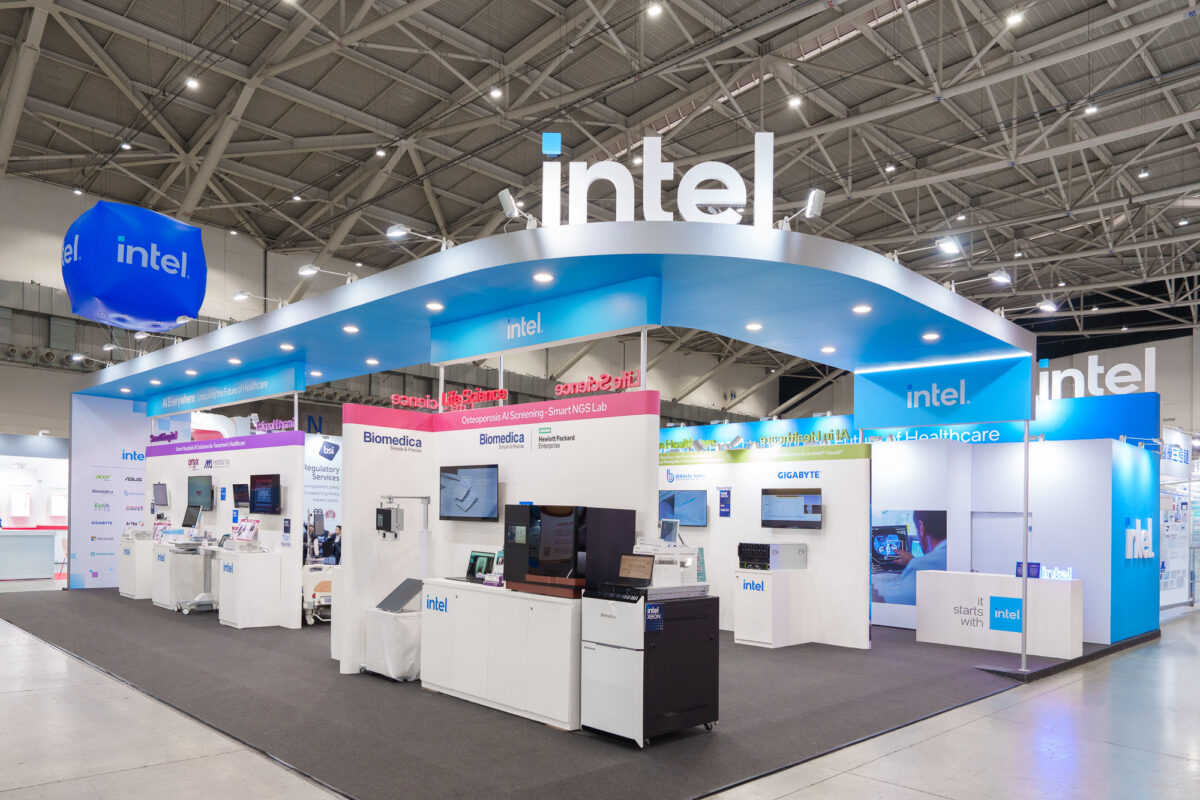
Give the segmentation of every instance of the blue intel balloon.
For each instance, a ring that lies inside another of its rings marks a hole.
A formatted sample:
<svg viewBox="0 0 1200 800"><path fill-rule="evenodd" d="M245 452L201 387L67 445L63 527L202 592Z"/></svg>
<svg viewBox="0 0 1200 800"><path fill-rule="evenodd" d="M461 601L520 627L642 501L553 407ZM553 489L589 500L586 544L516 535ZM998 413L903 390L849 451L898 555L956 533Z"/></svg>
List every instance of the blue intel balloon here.
<svg viewBox="0 0 1200 800"><path fill-rule="evenodd" d="M63 242L62 273L74 314L103 323L131 330L166 331L178 326L178 317L197 317L206 294L207 270L200 229L150 210L102 200L72 223Z"/></svg>

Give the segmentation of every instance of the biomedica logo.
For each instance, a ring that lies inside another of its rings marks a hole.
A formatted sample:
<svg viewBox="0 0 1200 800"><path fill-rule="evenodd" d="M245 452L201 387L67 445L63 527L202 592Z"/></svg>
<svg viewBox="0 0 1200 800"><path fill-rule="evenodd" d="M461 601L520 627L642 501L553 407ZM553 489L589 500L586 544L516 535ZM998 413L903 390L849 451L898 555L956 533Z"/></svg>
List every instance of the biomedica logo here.
<svg viewBox="0 0 1200 800"><path fill-rule="evenodd" d="M370 431L364 431L363 438L364 443L393 446L394 447L409 447L420 448L422 444L421 440L410 436L406 434L399 436L378 434Z"/></svg>
<svg viewBox="0 0 1200 800"><path fill-rule="evenodd" d="M481 433L479 436L479 443L481 446L494 445L500 445L523 444L525 440L524 434L511 431L503 434L493 434Z"/></svg>
<svg viewBox="0 0 1200 800"><path fill-rule="evenodd" d="M906 402L909 409L928 407L966 405L970 402L967 398L966 385L965 379L959 381L958 388L939 388L938 384L934 383L927 389L914 390L912 384L907 387Z"/></svg>

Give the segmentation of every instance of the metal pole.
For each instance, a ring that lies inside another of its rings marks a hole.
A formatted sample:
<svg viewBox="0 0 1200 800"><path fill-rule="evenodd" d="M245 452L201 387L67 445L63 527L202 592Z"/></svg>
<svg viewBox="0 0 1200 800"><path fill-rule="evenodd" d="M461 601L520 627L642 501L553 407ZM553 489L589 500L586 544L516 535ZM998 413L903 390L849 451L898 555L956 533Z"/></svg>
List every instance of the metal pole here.
<svg viewBox="0 0 1200 800"><path fill-rule="evenodd" d="M504 388L504 357L502 355L498 357L498 389L503 390ZM502 399L498 401L498 405L505 405L505 401Z"/></svg>
<svg viewBox="0 0 1200 800"><path fill-rule="evenodd" d="M438 394L437 409L439 413L444 410L442 398L445 390L445 367L440 365L438 369Z"/></svg>
<svg viewBox="0 0 1200 800"><path fill-rule="evenodd" d="M643 389L646 388L646 384L648 345L648 328L642 327L640 337L640 362L639 383Z"/></svg>
<svg viewBox="0 0 1200 800"><path fill-rule="evenodd" d="M298 392L293 392L293 414L294 430L299 431L299 421L298 398Z"/></svg>
<svg viewBox="0 0 1200 800"><path fill-rule="evenodd" d="M1024 424L1023 447L1024 451L1023 500L1023 561L1021 595L1022 599L1021 608L1021 654L1020 671L1027 672L1027 641L1028 607L1029 551L1029 503L1030 457L1029 423L1027 419Z"/></svg>

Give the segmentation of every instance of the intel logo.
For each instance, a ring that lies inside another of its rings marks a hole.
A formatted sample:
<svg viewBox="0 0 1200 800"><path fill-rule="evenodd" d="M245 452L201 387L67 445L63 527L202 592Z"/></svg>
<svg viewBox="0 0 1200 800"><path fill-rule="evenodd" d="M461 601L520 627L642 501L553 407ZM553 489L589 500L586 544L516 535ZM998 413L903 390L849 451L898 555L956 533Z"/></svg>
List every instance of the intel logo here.
<svg viewBox="0 0 1200 800"><path fill-rule="evenodd" d="M907 408L912 409L926 407L946 407L969 404L966 391L965 380L960 380L957 388L950 387L940 388L937 383L933 383L928 389L920 389L914 390L911 385L907 387L906 400Z"/></svg>
<svg viewBox="0 0 1200 800"><path fill-rule="evenodd" d="M448 611L448 601L444 598L438 598L431 595L426 597L425 609L445 613Z"/></svg>
<svg viewBox="0 0 1200 800"><path fill-rule="evenodd" d="M765 591L765 582L761 580L745 580L744 578L742 585L742 590L753 591L758 591L760 592Z"/></svg>

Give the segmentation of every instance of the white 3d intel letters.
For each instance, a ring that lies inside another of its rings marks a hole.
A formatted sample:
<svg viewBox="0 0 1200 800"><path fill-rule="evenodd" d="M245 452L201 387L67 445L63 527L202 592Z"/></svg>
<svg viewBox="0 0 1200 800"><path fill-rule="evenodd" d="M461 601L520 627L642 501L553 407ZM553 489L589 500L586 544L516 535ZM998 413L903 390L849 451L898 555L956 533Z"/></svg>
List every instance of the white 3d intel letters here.
<svg viewBox="0 0 1200 800"><path fill-rule="evenodd" d="M1126 538L1125 559L1151 559L1155 557L1152 544L1153 521L1150 517L1145 519L1146 528L1142 527L1143 520L1139 518L1134 520L1134 528L1126 528Z"/></svg>
<svg viewBox="0 0 1200 800"><path fill-rule="evenodd" d="M688 169L679 180L677 203L680 215L684 220L736 224L741 222L747 198L747 183L731 166L718 162L703 162ZM615 189L615 221L634 221L635 190L633 176L629 169L619 162L605 161L588 166L585 162L569 162L567 195L568 221L571 225L587 223L588 190L593 183L607 180ZM643 138L642 197L643 216L648 221L673 221L676 214L663 208L662 185L674 176L673 162L662 162L661 137ZM772 228L773 196L773 133L755 133L754 144L753 203L753 225L766 230ZM546 228L562 225L562 164L552 161L543 163L542 180L542 223ZM701 187L706 182L720 184L712 187Z"/></svg>

